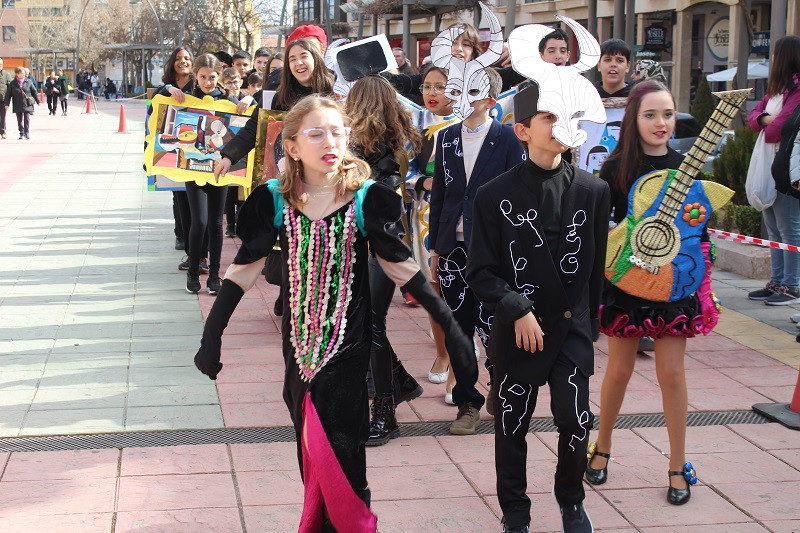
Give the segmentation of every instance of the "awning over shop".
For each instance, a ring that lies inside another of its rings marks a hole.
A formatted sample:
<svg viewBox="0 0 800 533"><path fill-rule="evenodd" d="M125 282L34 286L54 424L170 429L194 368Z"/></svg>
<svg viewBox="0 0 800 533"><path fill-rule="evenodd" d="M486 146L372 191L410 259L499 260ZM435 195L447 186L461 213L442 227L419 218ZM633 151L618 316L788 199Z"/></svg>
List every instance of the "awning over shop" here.
<svg viewBox="0 0 800 533"><path fill-rule="evenodd" d="M747 79L751 80L758 79L765 79L768 77L769 65L765 59L760 61L752 62L748 63ZM737 70L737 66L729 69L724 70L706 75L707 82L727 82L731 81L735 78Z"/></svg>

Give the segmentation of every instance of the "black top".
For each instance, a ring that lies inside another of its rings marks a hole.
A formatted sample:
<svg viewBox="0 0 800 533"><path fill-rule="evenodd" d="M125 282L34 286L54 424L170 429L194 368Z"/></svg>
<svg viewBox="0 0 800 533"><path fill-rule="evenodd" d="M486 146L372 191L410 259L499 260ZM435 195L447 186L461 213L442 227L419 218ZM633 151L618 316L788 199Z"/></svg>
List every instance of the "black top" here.
<svg viewBox="0 0 800 533"><path fill-rule="evenodd" d="M600 169L599 177L608 183L611 191L611 206L612 220L616 223L620 222L627 216L628 202L628 190L623 192L618 190L613 182L615 182L619 165L618 160L607 160ZM655 170L670 169L677 169L681 164L683 160L683 156L671 148L668 148L667 154L660 156L653 156L645 155L643 163L638 170L636 178L640 177Z"/></svg>
<svg viewBox="0 0 800 533"><path fill-rule="evenodd" d="M595 82L595 87L598 91L601 98L620 97L628 97L632 86L630 84L626 84L625 87L614 93L608 93L603 87L602 81Z"/></svg>
<svg viewBox="0 0 800 533"><path fill-rule="evenodd" d="M562 203L574 177L574 167L563 162L554 169L544 169L527 159L523 164L523 170L520 174L523 179L528 182L540 200L540 206L547 206L547 209L540 209L539 216L545 235L545 239L555 262L558 249L562 226Z"/></svg>

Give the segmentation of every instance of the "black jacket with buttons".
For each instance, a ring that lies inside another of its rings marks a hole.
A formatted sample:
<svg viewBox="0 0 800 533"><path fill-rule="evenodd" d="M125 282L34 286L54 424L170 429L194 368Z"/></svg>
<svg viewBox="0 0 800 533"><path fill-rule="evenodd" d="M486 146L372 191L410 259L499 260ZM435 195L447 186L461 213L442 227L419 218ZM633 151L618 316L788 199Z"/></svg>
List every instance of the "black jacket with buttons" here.
<svg viewBox="0 0 800 533"><path fill-rule="evenodd" d="M561 232L557 251L551 255L541 220L549 206L541 205L531 165L523 163L481 187L477 193L473 207L472 244L469 250L466 275L467 283L481 303L493 314L488 349L489 358L502 375L514 375L519 381L539 385L545 384L558 353L564 353L586 377L593 373L593 341L598 335L598 311L604 279L604 268L608 228L610 195L607 183L577 168L561 202ZM514 322L529 312L533 312L544 332L544 350L532 353L516 346ZM572 170L571 165L564 163L565 171Z"/></svg>

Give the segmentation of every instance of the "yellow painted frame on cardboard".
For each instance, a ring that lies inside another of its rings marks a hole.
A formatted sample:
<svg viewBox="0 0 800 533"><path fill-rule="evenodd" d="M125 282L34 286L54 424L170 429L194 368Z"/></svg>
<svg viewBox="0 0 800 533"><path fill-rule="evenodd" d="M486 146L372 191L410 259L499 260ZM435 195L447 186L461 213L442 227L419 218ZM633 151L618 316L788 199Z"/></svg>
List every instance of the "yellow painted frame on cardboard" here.
<svg viewBox="0 0 800 533"><path fill-rule="evenodd" d="M213 178L213 172L201 170L193 170L168 166L163 166L156 164L171 151L163 150L156 150L158 135L171 107L177 112L184 111L188 109L212 112L227 116L242 117L236 121L242 123L236 127L242 128L256 106L251 106L244 115L239 115L236 111L236 104L228 100L215 100L208 96L202 99L186 95L183 103L178 103L174 98L161 95L156 95L152 100L152 112L148 120L148 133L145 138L146 146L144 153L145 172L149 175L160 174L174 181L186 182L193 181L202 186L208 183L219 186L230 185L251 186L252 180L254 157L253 150L248 154L246 165L240 169L242 175L230 174L222 176L217 183ZM178 147L179 141L175 145L180 151L176 153L176 164L180 165L180 160L183 153L182 147ZM216 160L211 160L211 169L217 165ZM206 154L195 149L190 151ZM191 136L191 132L186 131L187 135ZM229 130L226 135L233 135ZM158 154L164 154L157 159ZM218 148L214 153L219 154ZM224 148L224 143L219 148Z"/></svg>

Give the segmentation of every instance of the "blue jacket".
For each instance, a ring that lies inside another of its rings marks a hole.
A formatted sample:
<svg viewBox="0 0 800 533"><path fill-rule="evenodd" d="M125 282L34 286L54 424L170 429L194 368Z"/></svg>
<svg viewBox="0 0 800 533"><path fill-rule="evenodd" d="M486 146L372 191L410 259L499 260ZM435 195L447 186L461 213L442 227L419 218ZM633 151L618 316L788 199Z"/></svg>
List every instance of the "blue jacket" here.
<svg viewBox="0 0 800 533"><path fill-rule="evenodd" d="M429 249L434 250L440 255L450 253L456 247L456 230L459 220L463 215L464 243L469 246L473 216L472 209L475 195L479 187L516 166L525 159L524 151L511 126L502 124L495 120L491 125L482 145L468 184L466 179L461 140L462 124L458 123L444 129L439 133L435 161L435 168L430 198L429 233Z"/></svg>

